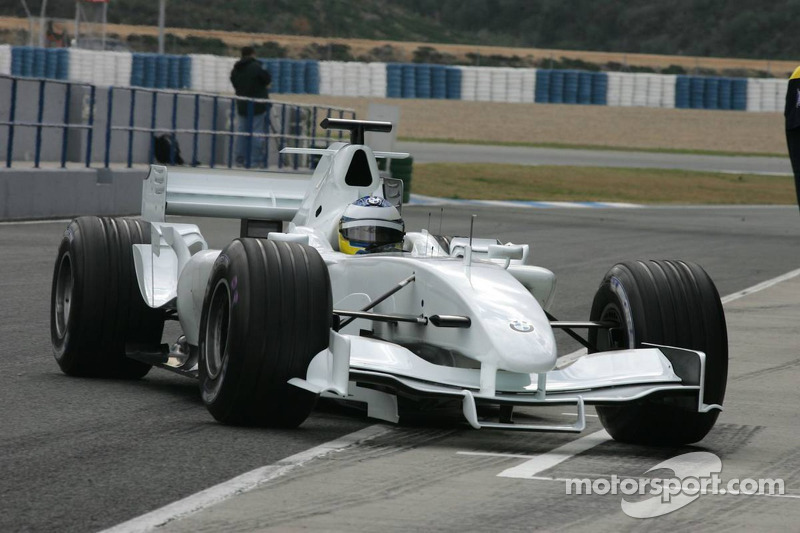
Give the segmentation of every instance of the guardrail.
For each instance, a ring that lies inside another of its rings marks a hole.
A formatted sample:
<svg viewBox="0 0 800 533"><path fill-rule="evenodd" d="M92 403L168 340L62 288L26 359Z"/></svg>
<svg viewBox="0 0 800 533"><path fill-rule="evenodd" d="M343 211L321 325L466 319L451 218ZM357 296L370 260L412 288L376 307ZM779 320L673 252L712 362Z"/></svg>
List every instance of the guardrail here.
<svg viewBox="0 0 800 533"><path fill-rule="evenodd" d="M6 169L30 160L37 169L45 162L54 163L65 169L70 162L88 167L120 164L129 167L139 163L152 163L165 155L157 153L156 137L163 137L168 147L168 161L174 163L181 158L181 149L188 157L188 164L195 166L226 166L300 168L311 164L308 158L296 155L280 156L279 151L286 146L324 146L343 137L343 132L328 133L316 127L324 117L356 118L352 109L329 106L309 105L271 100L257 100L210 93L131 87L104 87L78 82L0 75L0 98L0 129L6 132L4 156ZM249 111L258 103L268 103L268 118L260 129L252 115L238 116L236 101L247 101ZM244 160L236 162L236 138L244 139ZM257 153L260 139L265 141L266 148Z"/></svg>

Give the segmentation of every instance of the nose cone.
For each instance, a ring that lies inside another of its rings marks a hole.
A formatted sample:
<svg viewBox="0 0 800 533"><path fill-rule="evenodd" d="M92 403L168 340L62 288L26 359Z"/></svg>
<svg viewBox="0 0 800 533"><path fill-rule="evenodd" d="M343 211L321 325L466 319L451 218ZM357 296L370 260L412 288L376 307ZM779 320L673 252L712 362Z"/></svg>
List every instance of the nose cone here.
<svg viewBox="0 0 800 533"><path fill-rule="evenodd" d="M529 373L547 372L554 367L557 355L556 343L548 321L541 309L531 309L525 314L520 313L507 317L498 316L487 324L487 332L496 353L498 368L514 372Z"/></svg>
<svg viewBox="0 0 800 533"><path fill-rule="evenodd" d="M546 315L537 301L516 279L496 267L486 267L481 269L473 269L471 280L471 288L475 297L473 301L477 307L476 311L493 351L481 360L489 362L494 360L499 368L515 372L532 373L551 371L556 362L557 349L553 333Z"/></svg>

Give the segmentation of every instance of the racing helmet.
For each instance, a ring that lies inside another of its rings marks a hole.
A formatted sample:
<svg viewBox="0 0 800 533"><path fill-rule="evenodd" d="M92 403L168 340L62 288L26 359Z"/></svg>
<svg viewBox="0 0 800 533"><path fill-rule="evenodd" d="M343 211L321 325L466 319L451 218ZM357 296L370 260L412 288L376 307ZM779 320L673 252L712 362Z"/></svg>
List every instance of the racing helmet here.
<svg viewBox="0 0 800 533"><path fill-rule="evenodd" d="M404 223L397 209L383 198L372 196L365 196L348 205L339 221L339 251L349 254L361 254L381 252L402 251L405 228Z"/></svg>

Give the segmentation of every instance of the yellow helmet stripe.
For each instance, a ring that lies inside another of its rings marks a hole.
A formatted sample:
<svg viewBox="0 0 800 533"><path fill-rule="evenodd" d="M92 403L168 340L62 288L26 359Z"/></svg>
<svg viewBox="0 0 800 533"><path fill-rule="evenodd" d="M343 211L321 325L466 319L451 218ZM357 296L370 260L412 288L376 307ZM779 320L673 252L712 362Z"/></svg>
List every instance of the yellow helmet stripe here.
<svg viewBox="0 0 800 533"><path fill-rule="evenodd" d="M800 67L797 67L794 72L790 78L791 79L796 79L800 78Z"/></svg>

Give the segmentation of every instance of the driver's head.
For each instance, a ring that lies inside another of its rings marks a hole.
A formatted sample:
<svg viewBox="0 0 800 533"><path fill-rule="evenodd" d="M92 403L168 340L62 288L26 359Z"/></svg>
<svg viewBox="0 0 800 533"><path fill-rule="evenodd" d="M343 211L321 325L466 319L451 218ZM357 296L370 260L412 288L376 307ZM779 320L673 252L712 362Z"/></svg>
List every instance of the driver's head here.
<svg viewBox="0 0 800 533"><path fill-rule="evenodd" d="M339 227L339 251L350 254L360 254L395 251L402 251L403 240L405 234L403 221L397 209L382 198L373 196L365 196L350 204L345 210L340 220Z"/></svg>

